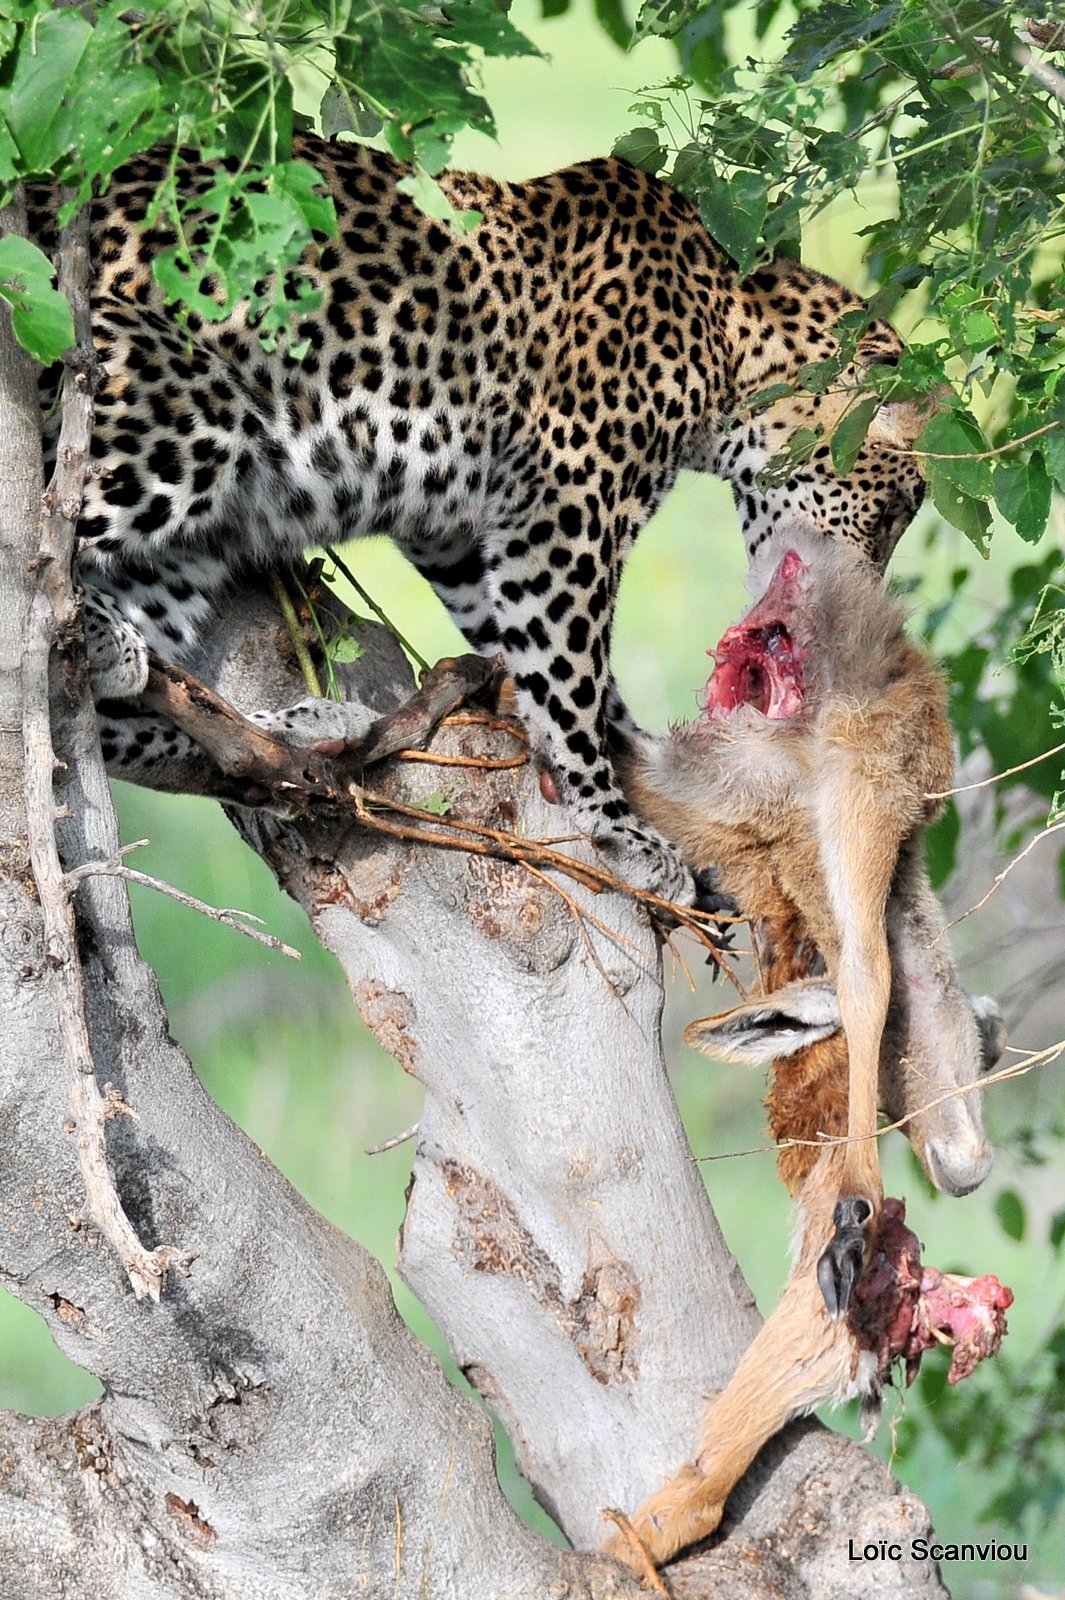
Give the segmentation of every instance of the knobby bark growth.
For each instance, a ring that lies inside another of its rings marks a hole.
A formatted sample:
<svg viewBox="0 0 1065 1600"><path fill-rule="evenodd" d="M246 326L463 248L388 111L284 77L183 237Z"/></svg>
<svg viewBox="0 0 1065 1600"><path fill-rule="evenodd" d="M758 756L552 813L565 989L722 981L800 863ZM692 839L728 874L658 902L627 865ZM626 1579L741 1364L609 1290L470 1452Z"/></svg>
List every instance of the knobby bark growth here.
<svg viewBox="0 0 1065 1600"><path fill-rule="evenodd" d="M635 1579L600 1556L555 1551L517 1523L495 1486L488 1424L397 1319L380 1267L303 1201L208 1097L170 1037L155 981L136 951L121 877L77 868L115 860L120 848L77 644L65 636L53 661L54 819L33 799L21 729L48 726L32 640L55 626L56 563L39 562L40 456L32 371L0 327L0 918L2 1282L44 1316L59 1347L103 1383L104 1398L75 1415L45 1421L0 1417L0 1596L108 1600L427 1595L467 1600L636 1595ZM443 1329L458 1363L502 1418L536 1491L580 1550L604 1539L603 1507L634 1508L689 1454L705 1394L723 1385L758 1322L751 1298L715 1223L671 1100L660 1051L661 980L654 934L638 906L522 864L376 832L344 805L319 804L293 821L246 809L234 818L343 965L357 1005L379 1038L426 1087L400 1269ZM774 1442L735 1496L726 1538L669 1573L677 1597L943 1595L937 1571L923 1562L854 1567L847 1542L927 1536L926 1511L857 1447L809 1423ZM238 705L286 704L302 693L287 640L267 599L249 591L220 626L199 672ZM559 833L565 815L543 803L529 768L447 768L452 815L537 838ZM344 688L378 716L404 703L415 687L391 636L369 624ZM375 790L410 808L441 788L440 768L395 760L374 775ZM469 722L441 729L431 747L443 756L509 758L511 735ZM43 859L53 819L60 871L49 886L30 867ZM48 899L73 909L74 949L64 951Z"/></svg>

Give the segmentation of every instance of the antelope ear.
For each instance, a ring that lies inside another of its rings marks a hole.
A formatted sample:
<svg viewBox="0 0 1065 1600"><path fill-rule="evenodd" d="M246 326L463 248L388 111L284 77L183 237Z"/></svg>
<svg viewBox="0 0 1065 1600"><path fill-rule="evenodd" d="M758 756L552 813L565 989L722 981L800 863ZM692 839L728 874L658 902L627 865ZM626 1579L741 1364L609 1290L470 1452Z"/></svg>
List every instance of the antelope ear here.
<svg viewBox="0 0 1065 1600"><path fill-rule="evenodd" d="M1007 1040L1007 1028L996 1001L988 996L970 996L971 1003L979 1034L981 1049L981 1072L986 1073L993 1069L1005 1051Z"/></svg>
<svg viewBox="0 0 1065 1600"><path fill-rule="evenodd" d="M838 1000L834 985L825 978L795 980L770 995L743 1004L729 1011L693 1022L684 1033L689 1045L717 1059L745 1064L760 1064L793 1054L800 1049L832 1036L841 1026Z"/></svg>

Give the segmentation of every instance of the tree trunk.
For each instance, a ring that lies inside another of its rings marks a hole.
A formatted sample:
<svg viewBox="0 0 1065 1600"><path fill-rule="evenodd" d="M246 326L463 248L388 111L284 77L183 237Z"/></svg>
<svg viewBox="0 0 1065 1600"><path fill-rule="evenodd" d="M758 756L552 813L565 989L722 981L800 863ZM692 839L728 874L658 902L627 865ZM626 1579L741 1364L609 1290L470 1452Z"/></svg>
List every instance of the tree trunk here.
<svg viewBox="0 0 1065 1600"><path fill-rule="evenodd" d="M0 1417L0 1597L106 1600L375 1596L469 1600L636 1595L636 1580L603 1557L558 1552L518 1524L495 1486L488 1421L451 1388L396 1315L378 1264L316 1214L206 1096L168 1031L155 981L135 950L123 883L109 872L80 879L75 893L77 957L58 956L47 935L26 841L40 824L23 802L23 654L36 594L40 471L32 371L0 326L0 520L0 1009L2 1013L2 1281L46 1318L58 1345L104 1384L104 1398L76 1415L45 1421ZM576 1545L589 1550L606 1535L602 1507L633 1508L691 1452L706 1391L723 1384L758 1322L749 1294L715 1224L676 1115L659 1051L661 984L653 934L632 902L562 882L565 896L526 866L384 837L337 810L295 823L244 811L238 823L341 961L360 1009L382 1042L426 1085L401 1270L443 1328L459 1363L501 1416L538 1494ZM848 1541L928 1535L926 1512L862 1451L810 1423L775 1441L734 1497L731 1533L709 1553L679 1562L670 1577L677 1597L943 1595L935 1568L909 1560L866 1568L848 1562ZM118 842L82 667L66 654L53 681L56 831L64 869L115 858ZM161 1295L138 1294L85 1179L85 1115L59 988L80 959L88 1035L116 1209L147 1252L169 1251ZM545 807L530 773L394 764L376 785L410 804L446 786L453 814L546 835L565 831L565 813ZM249 706L299 697L277 680L286 652L268 608L249 594L211 644L221 692ZM371 626L355 675L362 698L379 711L409 692L388 635ZM443 729L438 752L510 751L505 733Z"/></svg>

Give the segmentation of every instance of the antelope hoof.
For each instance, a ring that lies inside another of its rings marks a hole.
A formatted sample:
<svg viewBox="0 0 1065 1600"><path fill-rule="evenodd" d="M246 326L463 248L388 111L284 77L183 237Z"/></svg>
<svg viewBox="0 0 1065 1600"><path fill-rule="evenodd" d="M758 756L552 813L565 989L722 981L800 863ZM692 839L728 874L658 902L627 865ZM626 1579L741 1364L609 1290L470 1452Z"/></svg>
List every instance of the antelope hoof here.
<svg viewBox="0 0 1065 1600"><path fill-rule="evenodd" d="M864 1267L866 1248L866 1228L873 1216L873 1207L866 1198L850 1195L838 1201L833 1214L834 1236L818 1261L817 1270L818 1281L830 1319L836 1323L846 1314L854 1289L860 1278Z"/></svg>

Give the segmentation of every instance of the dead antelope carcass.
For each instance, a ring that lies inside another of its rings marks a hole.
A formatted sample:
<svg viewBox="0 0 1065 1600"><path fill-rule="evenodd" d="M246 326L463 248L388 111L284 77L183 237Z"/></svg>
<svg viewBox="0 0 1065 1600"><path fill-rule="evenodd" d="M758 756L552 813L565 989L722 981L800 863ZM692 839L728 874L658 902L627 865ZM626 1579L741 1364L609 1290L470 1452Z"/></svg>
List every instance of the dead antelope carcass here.
<svg viewBox="0 0 1065 1600"><path fill-rule="evenodd" d="M943 937L943 921L921 864L921 833L939 807L928 795L949 788L954 764L944 686L936 666L905 634L902 613L873 570L822 536L805 542L798 535L776 565L763 595L718 646L703 716L665 740L634 736L622 761L629 800L672 838L695 866L716 865L722 887L759 926L769 955L771 996L689 1029L692 1043L724 1058L769 1059L844 1031L847 1055L846 1126L836 1130L848 1139L835 1156L840 1182L836 1238L827 1242L822 1270L829 1308L839 1315L876 1225L882 1196L875 1131L879 1106L894 1118L924 1107L907 1128L933 1183L955 1194L971 1190L986 1176L991 1161L974 1095L944 1096L973 1084L984 1059L983 1039L995 1020L989 1002L973 1003L962 987Z"/></svg>
<svg viewBox="0 0 1065 1600"><path fill-rule="evenodd" d="M781 1156L782 1175L799 1200L797 1263L782 1298L705 1420L698 1457L635 1516L632 1526L657 1562L715 1528L728 1493L765 1440L790 1418L824 1401L876 1390L896 1356L918 1353L917 1326L934 1326L985 1354L1000 1339L1007 1293L998 1286L956 1291L963 1310L947 1316L925 1278L912 1272L917 1242L900 1226L895 1202L883 1217L876 1133L878 1105L894 1119L911 1116L906 1128L934 1184L957 1194L976 1187L991 1166L976 1095L963 1093L1002 1046L996 1008L965 994L944 941L942 919L921 863L921 832L937 810L929 794L949 787L953 759L944 688L936 667L905 635L902 614L873 571L826 539L797 537L778 562L762 597L719 644L704 716L664 741L635 736L622 762L629 801L673 839L696 867L716 864L722 886L759 927L770 994L689 1029L689 1040L717 1056L776 1061L769 1115L778 1140L834 1135L839 1143L792 1147ZM903 1302L868 1287L887 1263L892 1282L909 1284Z"/></svg>

